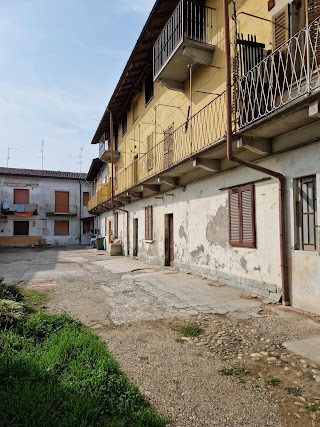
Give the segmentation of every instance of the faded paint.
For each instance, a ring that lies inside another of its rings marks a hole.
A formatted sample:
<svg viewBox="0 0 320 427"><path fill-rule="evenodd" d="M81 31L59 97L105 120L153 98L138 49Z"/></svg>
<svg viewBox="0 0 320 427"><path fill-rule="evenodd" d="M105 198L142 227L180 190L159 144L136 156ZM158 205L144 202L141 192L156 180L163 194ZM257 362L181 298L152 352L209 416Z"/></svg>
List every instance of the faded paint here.
<svg viewBox="0 0 320 427"><path fill-rule="evenodd" d="M35 244L41 239L41 244L54 245L75 245L80 244L80 232L81 234L81 244L90 244L91 233L83 234L83 226L81 218L86 218L90 217L86 207L82 206L82 194L80 199L80 189L79 180L75 179L34 177L28 176L14 176L0 175L0 202L6 202L13 203L13 199L14 189L22 187L29 189L29 203L37 203L37 215L33 215L25 217L19 217L11 214L7 216L7 223L0 221L0 238L2 241L1 245L20 246L24 246L23 242L28 246ZM69 191L69 206L77 206L77 216L71 216L65 215L59 216L47 216L47 205L55 205L55 191ZM69 236L54 236L54 220L69 220ZM14 236L14 221L29 221L29 236ZM89 192L90 188L88 183L84 180L81 180L81 192Z"/></svg>
<svg viewBox="0 0 320 427"><path fill-rule="evenodd" d="M206 232L206 238L210 244L215 245L217 244L225 247L228 243L228 227L226 227L225 220L228 215L228 211L227 206L220 206L214 216L211 216L211 218L207 225Z"/></svg>

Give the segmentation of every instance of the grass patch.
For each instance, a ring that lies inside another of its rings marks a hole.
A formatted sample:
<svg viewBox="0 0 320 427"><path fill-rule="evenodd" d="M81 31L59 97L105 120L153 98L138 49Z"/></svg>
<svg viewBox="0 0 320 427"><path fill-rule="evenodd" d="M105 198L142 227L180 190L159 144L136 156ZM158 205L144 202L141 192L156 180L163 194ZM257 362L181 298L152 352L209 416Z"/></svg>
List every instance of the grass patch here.
<svg viewBox="0 0 320 427"><path fill-rule="evenodd" d="M23 292L24 302L27 306L33 309L38 309L42 306L47 302L48 302L49 298L48 294L42 291L38 291L30 289L23 289L22 292Z"/></svg>
<svg viewBox="0 0 320 427"><path fill-rule="evenodd" d="M270 377L265 379L265 383L266 385L275 386L279 385L281 382L281 380L275 377Z"/></svg>
<svg viewBox="0 0 320 427"><path fill-rule="evenodd" d="M165 427L167 420L153 409L139 391L119 369L118 365L106 348L104 343L94 334L66 315L51 315L40 312L28 311L16 319L10 326L0 327L0 403L1 425L8 427L159 427ZM19 304L24 309L23 303L9 300L0 300L10 304ZM0 305L0 316L3 316L3 306Z"/></svg>
<svg viewBox="0 0 320 427"><path fill-rule="evenodd" d="M220 372L222 375L227 376L233 376L237 378L241 382L245 382L247 377L252 373L241 366L235 365L234 366L221 369Z"/></svg>
<svg viewBox="0 0 320 427"><path fill-rule="evenodd" d="M177 332L183 336L188 337L196 337L201 335L204 333L204 329L199 326L196 324L192 324L188 325L185 325L181 326L175 325L171 327L172 329L173 330Z"/></svg>
<svg viewBox="0 0 320 427"><path fill-rule="evenodd" d="M318 410L318 406L314 404L313 404L309 406L308 410L312 412L316 412Z"/></svg>
<svg viewBox="0 0 320 427"><path fill-rule="evenodd" d="M298 387L286 387L287 393L295 396L301 396L302 394L302 389Z"/></svg>

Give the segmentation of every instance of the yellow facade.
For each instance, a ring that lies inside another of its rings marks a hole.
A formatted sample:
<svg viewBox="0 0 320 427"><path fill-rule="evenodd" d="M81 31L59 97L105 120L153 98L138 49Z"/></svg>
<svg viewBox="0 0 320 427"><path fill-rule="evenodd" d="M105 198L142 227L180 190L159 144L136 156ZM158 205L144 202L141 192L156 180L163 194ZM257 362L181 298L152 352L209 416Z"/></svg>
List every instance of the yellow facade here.
<svg viewBox="0 0 320 427"><path fill-rule="evenodd" d="M224 20L222 2L218 0L208 0L205 5L214 9L212 22L214 51L211 65L201 65L184 84L183 92L169 89L161 86L159 82L154 82L154 97L145 105L144 87L132 101L127 116L127 131L123 136L120 122L118 126L118 149L121 157L114 162L114 196L118 195L172 167L200 152L205 148L225 138L225 59L224 36ZM274 26L272 21L274 11L268 11L267 2L260 2L256 0L237 0L237 17L236 24L232 17L234 13L234 2L229 3L230 21L231 54L234 58L234 42L236 35L255 36L258 43L265 43L265 51L272 51ZM96 206L111 197L111 188L109 183L103 185L104 190L97 188L97 194L90 202L90 207ZM109 164L109 177L111 177L111 168ZM236 116L233 122L236 126ZM166 134L168 131L172 136Z"/></svg>

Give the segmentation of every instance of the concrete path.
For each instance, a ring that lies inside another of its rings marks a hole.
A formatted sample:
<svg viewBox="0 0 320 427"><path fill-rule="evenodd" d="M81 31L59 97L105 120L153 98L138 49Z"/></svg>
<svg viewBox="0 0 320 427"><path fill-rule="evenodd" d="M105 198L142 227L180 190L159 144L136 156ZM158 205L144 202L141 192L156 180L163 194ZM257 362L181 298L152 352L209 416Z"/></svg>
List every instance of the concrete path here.
<svg viewBox="0 0 320 427"><path fill-rule="evenodd" d="M6 282L20 283L21 285L51 292L50 310L55 311L67 311L87 325L93 327L128 324L138 321L164 319L174 317L184 318L199 314L214 314L227 315L239 320L257 318L261 317L259 313L263 305L259 299L251 298L236 289L187 274L177 272L172 269L155 266L133 259L122 257L111 257L103 251L76 247L77 248L23 249L0 249L0 277L4 277ZM317 339L311 339L286 343L289 350L308 358L319 364L320 340L319 335ZM283 308L282 315L293 315L294 310ZM306 324L310 320L305 316Z"/></svg>

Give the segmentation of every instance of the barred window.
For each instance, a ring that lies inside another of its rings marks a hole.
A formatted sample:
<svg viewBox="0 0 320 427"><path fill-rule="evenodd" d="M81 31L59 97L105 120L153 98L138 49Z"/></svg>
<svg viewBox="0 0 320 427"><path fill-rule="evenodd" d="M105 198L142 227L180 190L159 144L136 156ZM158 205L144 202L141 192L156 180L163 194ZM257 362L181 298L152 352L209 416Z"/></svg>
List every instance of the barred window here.
<svg viewBox="0 0 320 427"><path fill-rule="evenodd" d="M316 250L316 193L315 184L316 176L307 176L309 177L298 178L296 181L296 233L297 237L296 245L296 249L311 251Z"/></svg>
<svg viewBox="0 0 320 427"><path fill-rule="evenodd" d="M145 239L148 240L152 240L153 238L153 213L152 206L149 206L145 207Z"/></svg>
<svg viewBox="0 0 320 427"><path fill-rule="evenodd" d="M114 238L117 238L118 236L118 213L114 213Z"/></svg>
<svg viewBox="0 0 320 427"><path fill-rule="evenodd" d="M254 192L254 188L253 184L243 186L229 189L229 242L231 246L246 247L256 248L255 213Z"/></svg>

